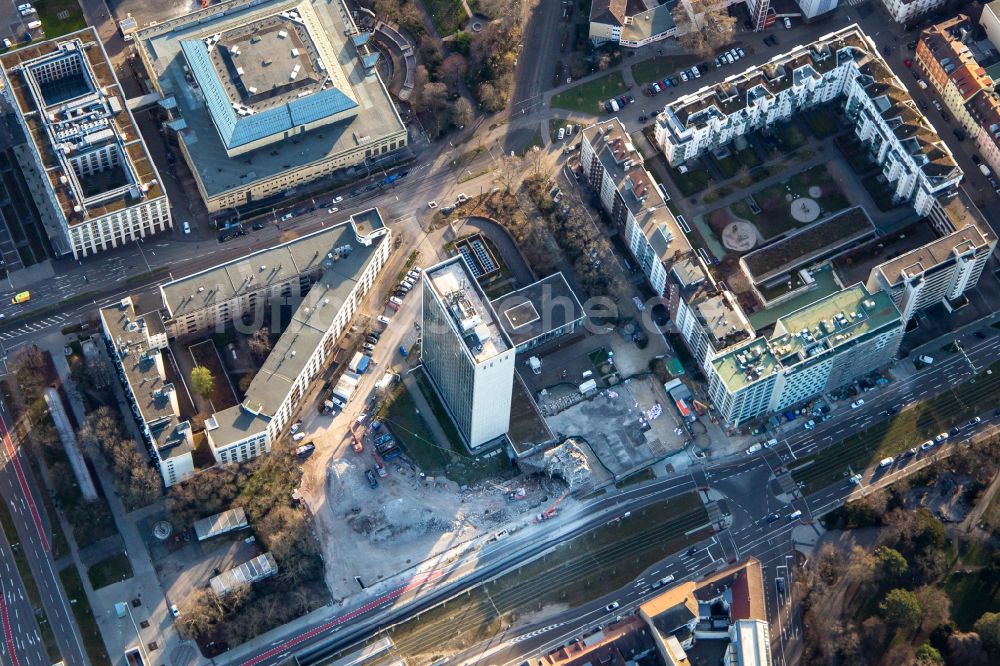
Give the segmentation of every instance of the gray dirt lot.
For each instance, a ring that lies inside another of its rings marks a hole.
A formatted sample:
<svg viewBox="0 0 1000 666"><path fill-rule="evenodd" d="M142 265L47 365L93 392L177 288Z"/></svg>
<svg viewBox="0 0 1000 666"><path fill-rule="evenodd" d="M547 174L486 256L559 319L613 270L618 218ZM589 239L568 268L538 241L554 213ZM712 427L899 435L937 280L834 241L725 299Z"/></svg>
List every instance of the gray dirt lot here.
<svg viewBox="0 0 1000 666"><path fill-rule="evenodd" d="M166 0L159 2L150 2L143 0L108 0L108 4L117 21L123 19L130 13L137 21L141 28L154 21L161 22L175 18L199 10L201 5L199 0Z"/></svg>

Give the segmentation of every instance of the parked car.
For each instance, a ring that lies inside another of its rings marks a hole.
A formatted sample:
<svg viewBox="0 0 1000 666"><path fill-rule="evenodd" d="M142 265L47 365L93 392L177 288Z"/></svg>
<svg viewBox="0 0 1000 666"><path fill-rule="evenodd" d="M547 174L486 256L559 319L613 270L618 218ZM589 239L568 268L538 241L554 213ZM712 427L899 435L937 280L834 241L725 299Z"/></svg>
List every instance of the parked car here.
<svg viewBox="0 0 1000 666"><path fill-rule="evenodd" d="M790 18L786 16L783 20L785 28L787 29L791 29L791 23Z"/></svg>
<svg viewBox="0 0 1000 666"><path fill-rule="evenodd" d="M265 222L261 221L257 221L252 225L252 229L255 230L261 230L265 228L266 224Z"/></svg>
<svg viewBox="0 0 1000 666"><path fill-rule="evenodd" d="M736 47L736 51L739 57L741 58L745 57L745 52L742 48Z"/></svg>
<svg viewBox="0 0 1000 666"><path fill-rule="evenodd" d="M383 315L381 315L377 317L378 321L383 324L386 325L390 324L391 320Z"/></svg>
<svg viewBox="0 0 1000 666"><path fill-rule="evenodd" d="M290 212L285 214L280 218L280 221L286 221L291 219L294 215L295 214Z"/></svg>
<svg viewBox="0 0 1000 666"><path fill-rule="evenodd" d="M863 399L859 399L851 403L851 407L852 409L856 409L864 405L865 404Z"/></svg>
<svg viewBox="0 0 1000 666"><path fill-rule="evenodd" d="M375 346L372 342L367 342L363 344L363 349L370 352L375 350Z"/></svg>
<svg viewBox="0 0 1000 666"><path fill-rule="evenodd" d="M296 441L300 441L306 437L305 433L299 432L292 435L292 440L298 442Z"/></svg>
<svg viewBox="0 0 1000 666"><path fill-rule="evenodd" d="M187 235L191 233L191 227L189 222L184 220L183 225L183 232L186 236Z"/></svg>
<svg viewBox="0 0 1000 666"><path fill-rule="evenodd" d="M925 452L933 448L934 444L934 440L926 440L920 447L920 451Z"/></svg>
<svg viewBox="0 0 1000 666"><path fill-rule="evenodd" d="M687 73L683 71L680 72L680 77L682 81L686 82L688 79Z"/></svg>
<svg viewBox="0 0 1000 666"><path fill-rule="evenodd" d="M384 478L387 476L387 472L384 466L378 463L377 462L374 466L376 472L379 478Z"/></svg>
<svg viewBox="0 0 1000 666"><path fill-rule="evenodd" d="M372 470L369 469L365 471L365 476L368 482L369 486L373 489L377 488L378 484L375 474Z"/></svg>

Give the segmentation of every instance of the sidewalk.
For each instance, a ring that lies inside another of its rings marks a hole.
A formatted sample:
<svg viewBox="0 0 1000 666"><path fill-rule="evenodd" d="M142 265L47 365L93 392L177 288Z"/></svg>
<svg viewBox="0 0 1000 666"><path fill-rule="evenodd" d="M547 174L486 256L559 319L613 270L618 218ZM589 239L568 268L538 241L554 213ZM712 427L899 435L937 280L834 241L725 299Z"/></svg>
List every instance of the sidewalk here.
<svg viewBox="0 0 1000 666"><path fill-rule="evenodd" d="M133 571L133 577L95 591L91 586L85 565L72 537L72 528L64 524L73 559L81 573L81 578L109 655L118 655L137 644L137 629L143 645L156 644L159 650L149 656L155 663L176 666L194 666L206 663L193 642L183 640L175 630L172 615L145 543L137 528L137 521L152 512L162 510L162 501L129 514L114 490L112 478L101 455L90 458L118 529ZM83 423L86 415L83 403L76 389L63 353L63 335L51 334L38 342L51 353L78 424ZM134 599L141 599L141 605L129 608L130 618L119 619L113 607L118 602L129 602ZM130 413L118 382L112 381L119 408L123 416ZM130 435L142 441L134 420L126 416L121 419ZM98 345L100 350L103 358L103 345ZM142 628L143 621L149 624Z"/></svg>

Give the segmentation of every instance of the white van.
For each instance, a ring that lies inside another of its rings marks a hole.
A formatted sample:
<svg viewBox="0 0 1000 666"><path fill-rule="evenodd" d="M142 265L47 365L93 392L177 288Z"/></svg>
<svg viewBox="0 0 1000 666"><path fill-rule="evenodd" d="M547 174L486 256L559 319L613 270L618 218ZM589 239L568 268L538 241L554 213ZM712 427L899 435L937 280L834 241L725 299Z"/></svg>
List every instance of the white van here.
<svg viewBox="0 0 1000 666"><path fill-rule="evenodd" d="M394 304L398 306L402 306L403 302L402 300L394 296L390 297L389 301Z"/></svg>
<svg viewBox="0 0 1000 666"><path fill-rule="evenodd" d="M27 24L27 28L30 30L41 28L42 24L39 20L35 20L28 23Z"/></svg>
<svg viewBox="0 0 1000 666"><path fill-rule="evenodd" d="M565 129L563 128L559 128L557 137L559 141L562 141L565 137Z"/></svg>
<svg viewBox="0 0 1000 666"><path fill-rule="evenodd" d="M797 510L788 515L788 521L791 522L800 519L802 515L802 511L801 510Z"/></svg>
<svg viewBox="0 0 1000 666"><path fill-rule="evenodd" d="M881 469L883 469L892 465L894 461L894 458L890 456L882 459L877 466Z"/></svg>
<svg viewBox="0 0 1000 666"><path fill-rule="evenodd" d="M762 450L764 446L760 443L755 443L746 449L746 455L752 455Z"/></svg>

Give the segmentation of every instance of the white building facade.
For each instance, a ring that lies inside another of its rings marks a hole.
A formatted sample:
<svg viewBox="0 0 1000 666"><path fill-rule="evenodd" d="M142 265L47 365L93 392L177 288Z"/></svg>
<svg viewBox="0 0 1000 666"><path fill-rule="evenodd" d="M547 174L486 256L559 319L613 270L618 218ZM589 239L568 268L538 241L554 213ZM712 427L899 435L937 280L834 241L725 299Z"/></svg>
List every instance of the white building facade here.
<svg viewBox="0 0 1000 666"><path fill-rule="evenodd" d="M919 215L928 215L935 196L953 190L963 176L948 148L920 112L902 84L878 54L877 46L856 26L850 26L776 58L767 63L675 100L657 116L654 138L672 165L677 165L730 142L735 138L770 126L807 109L841 100L843 111L852 122L857 139L870 147L869 156L880 166L897 200L910 202Z"/></svg>
<svg viewBox="0 0 1000 666"><path fill-rule="evenodd" d="M944 6L944 0L882 0L884 6L887 12L894 21L900 24L910 24L926 14Z"/></svg>

